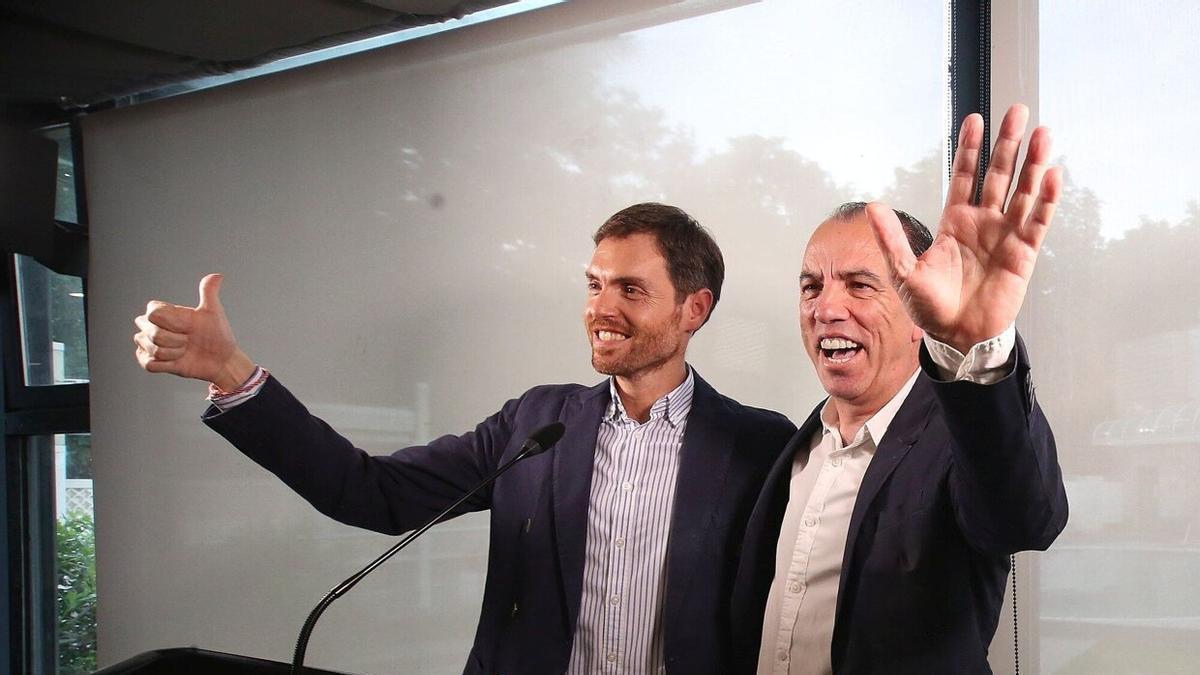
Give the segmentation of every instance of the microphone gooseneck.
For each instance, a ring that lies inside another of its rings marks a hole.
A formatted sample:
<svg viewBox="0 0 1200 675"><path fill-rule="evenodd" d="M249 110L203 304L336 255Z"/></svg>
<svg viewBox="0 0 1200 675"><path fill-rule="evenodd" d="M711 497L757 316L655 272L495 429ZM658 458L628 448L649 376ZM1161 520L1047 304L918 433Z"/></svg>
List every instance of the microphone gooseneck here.
<svg viewBox="0 0 1200 675"><path fill-rule="evenodd" d="M515 464L524 459L541 453L551 448L565 433L565 426L558 421L535 430L523 444L519 452L459 499L420 528L411 533L365 567L330 590L311 611L303 625L298 638L291 667L292 675L302 672L307 645L316 622L330 604L350 590L369 574L432 527L477 492L491 483Z"/></svg>

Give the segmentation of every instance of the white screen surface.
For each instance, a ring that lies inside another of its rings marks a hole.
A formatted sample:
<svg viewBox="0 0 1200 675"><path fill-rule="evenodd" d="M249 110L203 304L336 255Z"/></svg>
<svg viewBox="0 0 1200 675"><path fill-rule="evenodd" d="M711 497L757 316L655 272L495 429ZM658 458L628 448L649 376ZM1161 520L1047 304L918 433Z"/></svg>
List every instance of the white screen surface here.
<svg viewBox="0 0 1200 675"><path fill-rule="evenodd" d="M288 661L301 621L322 593L386 548L393 539L331 523L202 425L204 385L140 372L132 356L131 320L151 297L194 305L198 278L215 270L227 275L222 297L242 346L314 410L364 449L381 452L467 429L533 384L594 381L581 322L591 234L608 215L634 202L656 200L680 205L711 230L723 249L729 274L715 316L691 344L690 362L728 396L801 418L823 395L799 344L795 315L797 276L803 242L828 211L844 200L888 196L933 226L942 174L942 9L892 1L837 8L779 1L748 5L579 2L383 51L171 100L90 116L84 125L92 247L89 305L102 665L154 648L188 645ZM333 606L314 632L308 663L350 672L459 672L469 650L482 593L487 520L477 514L440 526Z"/></svg>

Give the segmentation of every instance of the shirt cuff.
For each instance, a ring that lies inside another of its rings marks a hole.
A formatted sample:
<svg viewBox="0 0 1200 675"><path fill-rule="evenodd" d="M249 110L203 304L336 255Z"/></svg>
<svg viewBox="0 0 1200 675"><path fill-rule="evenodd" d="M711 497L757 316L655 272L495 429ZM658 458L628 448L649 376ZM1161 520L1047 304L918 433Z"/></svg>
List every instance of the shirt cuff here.
<svg viewBox="0 0 1200 675"><path fill-rule="evenodd" d="M231 392L226 392L210 383L207 400L220 411L224 412L245 402L256 396L269 377L269 372L260 366L256 365L256 369L248 379L239 387Z"/></svg>
<svg viewBox="0 0 1200 675"><path fill-rule="evenodd" d="M1014 323L999 335L974 345L965 355L953 347L937 340L925 334L924 342L932 360L944 381L967 381L979 384L994 384L1011 373L1016 336Z"/></svg>

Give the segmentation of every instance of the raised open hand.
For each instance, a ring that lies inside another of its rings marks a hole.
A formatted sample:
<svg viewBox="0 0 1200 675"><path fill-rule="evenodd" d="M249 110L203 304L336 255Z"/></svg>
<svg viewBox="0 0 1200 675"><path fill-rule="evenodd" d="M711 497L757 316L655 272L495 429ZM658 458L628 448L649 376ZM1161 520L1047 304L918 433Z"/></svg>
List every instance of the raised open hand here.
<svg viewBox="0 0 1200 675"><path fill-rule="evenodd" d="M209 274L202 279L199 286L200 302L195 308L153 300L148 303L145 314L137 316L134 321L139 330L132 338L137 346L135 354L140 365L149 372L163 372L210 382L225 391L233 391L254 373L255 364L239 349L219 298L219 292L223 277L218 274Z"/></svg>
<svg viewBox="0 0 1200 675"><path fill-rule="evenodd" d="M974 203L975 185L983 142L983 119L977 114L969 115L962 124L947 200L933 246L918 258L913 255L893 209L879 203L868 205L867 214L889 267L893 283L914 322L929 335L965 353L971 346L1000 334L1014 321L1021 307L1038 254L1061 192L1061 168L1047 168L1051 147L1050 131L1042 126L1033 132L1015 191L1005 206L1029 112L1025 106L1018 104L1009 108L1001 125L978 205Z"/></svg>

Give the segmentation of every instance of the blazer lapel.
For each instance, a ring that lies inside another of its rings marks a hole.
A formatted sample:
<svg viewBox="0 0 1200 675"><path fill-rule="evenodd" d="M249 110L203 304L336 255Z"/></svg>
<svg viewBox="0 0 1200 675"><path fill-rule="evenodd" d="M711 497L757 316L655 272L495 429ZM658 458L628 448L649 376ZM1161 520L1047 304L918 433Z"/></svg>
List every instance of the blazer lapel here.
<svg viewBox="0 0 1200 675"><path fill-rule="evenodd" d="M934 396L927 376L920 374L907 398L889 425L883 441L877 447L875 455L868 466L859 489L848 530L839 585L836 616L840 616L855 544L865 515L884 484L919 437L926 425L933 406Z"/></svg>
<svg viewBox="0 0 1200 675"><path fill-rule="evenodd" d="M697 373L695 377L693 401L680 451L679 464L666 563L666 597L664 601L664 625L670 626L683 619L678 613L689 586L696 561L714 553L704 551L713 523L723 490L735 441L731 413L717 393Z"/></svg>
<svg viewBox="0 0 1200 675"><path fill-rule="evenodd" d="M601 419L610 400L608 380L565 402L560 418L567 430L554 452L552 487L552 515L559 562L560 578L566 613L564 617L567 634L572 636L580 609L586 545L587 521L594 456Z"/></svg>
<svg viewBox="0 0 1200 675"><path fill-rule="evenodd" d="M821 402L810 414L789 441L768 474L762 491L749 520L746 539L749 545L743 554L744 560L743 565L753 569L770 570L769 574L773 575L779 532L789 500L792 469L797 454L808 455L813 438L823 430L820 415L825 402Z"/></svg>
<svg viewBox="0 0 1200 675"><path fill-rule="evenodd" d="M749 519L731 604L734 620L734 631L741 636L737 640L738 644L754 644L757 650L758 641L761 628L761 614L775 573L778 539L783 518L789 501L791 473L796 454L809 452L812 439L821 429L820 412L823 406L823 401L810 414L789 441L768 473L762 490ZM744 620L751 613L760 614L752 620ZM751 657L758 657L756 652Z"/></svg>

